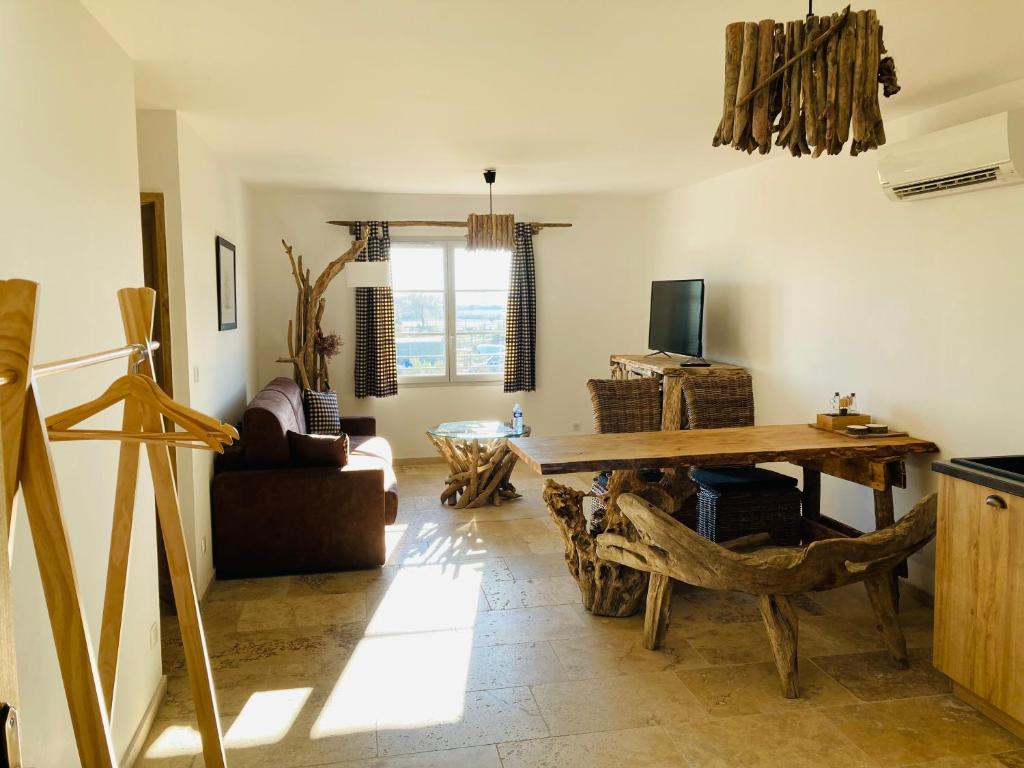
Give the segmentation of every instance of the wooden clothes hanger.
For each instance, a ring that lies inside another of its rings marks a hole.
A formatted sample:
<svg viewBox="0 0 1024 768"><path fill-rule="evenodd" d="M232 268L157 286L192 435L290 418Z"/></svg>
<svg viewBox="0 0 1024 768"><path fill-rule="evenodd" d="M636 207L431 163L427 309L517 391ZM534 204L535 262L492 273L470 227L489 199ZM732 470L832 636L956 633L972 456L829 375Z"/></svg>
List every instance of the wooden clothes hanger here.
<svg viewBox="0 0 1024 768"><path fill-rule="evenodd" d="M103 394L93 400L47 417L46 424L50 439L54 441L81 440L112 440L173 445L180 447L199 448L223 453L223 445L229 445L240 436L235 428L177 402L168 396L151 377L140 373L128 373L113 382ZM151 432L120 430L76 430L70 429L85 420L122 402L127 406L130 401L142 407L152 408L185 431Z"/></svg>

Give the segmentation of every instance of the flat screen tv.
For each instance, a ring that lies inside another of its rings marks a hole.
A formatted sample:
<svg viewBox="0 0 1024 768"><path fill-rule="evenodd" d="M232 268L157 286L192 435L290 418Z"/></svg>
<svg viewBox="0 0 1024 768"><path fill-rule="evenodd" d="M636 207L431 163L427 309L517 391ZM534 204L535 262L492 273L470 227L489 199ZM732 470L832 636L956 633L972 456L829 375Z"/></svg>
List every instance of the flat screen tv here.
<svg viewBox="0 0 1024 768"><path fill-rule="evenodd" d="M703 279L659 281L652 282L648 349L701 358L703 353L702 344L703 316L705 287Z"/></svg>

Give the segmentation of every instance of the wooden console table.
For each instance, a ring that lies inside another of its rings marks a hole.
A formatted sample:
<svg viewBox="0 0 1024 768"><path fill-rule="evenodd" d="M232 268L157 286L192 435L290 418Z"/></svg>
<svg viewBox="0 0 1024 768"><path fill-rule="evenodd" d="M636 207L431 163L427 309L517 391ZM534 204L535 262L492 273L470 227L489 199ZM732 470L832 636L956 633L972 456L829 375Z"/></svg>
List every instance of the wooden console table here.
<svg viewBox="0 0 1024 768"><path fill-rule="evenodd" d="M510 448L528 466L541 475L613 470L603 530L593 531L582 518L581 493L549 481L544 493L549 510L565 537L567 563L572 574L609 573L604 582L581 582L581 590L626 592L630 594L602 595L584 594L584 605L615 606L619 617L639 610L647 588L647 580L633 576L637 571L597 558L592 545L598 534L614 530L623 535L636 535L617 507L615 499L622 491L645 495L644 485L638 478L638 470L650 468L671 469L755 464L767 462L789 462L803 467L803 536L805 540L861 536L862 532L820 513L820 476L826 474L871 488L874 494L875 528L883 528L895 522L892 487L905 487L905 456L938 451L936 444L909 436L880 436L858 439L798 424L717 429L518 438L509 441Z"/></svg>
<svg viewBox="0 0 1024 768"><path fill-rule="evenodd" d="M610 356L611 378L618 380L642 378L658 378L662 384L662 430L677 430L686 428L686 410L684 406L682 387L683 378L687 376L726 376L746 373L746 369L732 364L713 362L707 367L684 366L681 364L689 359L683 356L659 354L655 355L614 355Z"/></svg>

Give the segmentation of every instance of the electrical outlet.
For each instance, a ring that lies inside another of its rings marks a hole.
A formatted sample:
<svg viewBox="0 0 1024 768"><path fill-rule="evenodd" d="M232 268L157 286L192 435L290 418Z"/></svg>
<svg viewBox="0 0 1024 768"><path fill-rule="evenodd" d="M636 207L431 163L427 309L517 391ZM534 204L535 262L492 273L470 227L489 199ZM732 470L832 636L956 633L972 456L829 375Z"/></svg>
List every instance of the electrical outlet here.
<svg viewBox="0 0 1024 768"><path fill-rule="evenodd" d="M155 622L153 622L150 628L150 645L151 649L155 649L157 647L159 640L159 633L158 624Z"/></svg>
<svg viewBox="0 0 1024 768"><path fill-rule="evenodd" d="M207 539L204 535L201 539L200 545L201 553L205 554L207 550Z"/></svg>
<svg viewBox="0 0 1024 768"><path fill-rule="evenodd" d="M200 372L198 366L193 366L193 379L194 383L199 383L200 379Z"/></svg>

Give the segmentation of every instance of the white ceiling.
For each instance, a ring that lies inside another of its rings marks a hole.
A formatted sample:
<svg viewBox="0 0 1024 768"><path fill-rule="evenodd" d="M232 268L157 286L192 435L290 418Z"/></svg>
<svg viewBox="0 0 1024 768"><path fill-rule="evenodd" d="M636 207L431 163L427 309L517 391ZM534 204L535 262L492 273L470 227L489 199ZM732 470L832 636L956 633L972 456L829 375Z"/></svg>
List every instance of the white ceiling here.
<svg viewBox="0 0 1024 768"><path fill-rule="evenodd" d="M350 0L82 0L136 62L139 106L176 109L248 182L388 192L459 193L482 191L481 168L498 167L498 193L639 192L674 187L759 160L709 146L720 114L724 26L732 20L793 19L807 11L801 0ZM1024 26L1022 0L874 0L905 91L882 105L887 119L902 115L1024 76L1020 31ZM818 0L818 12L839 10Z"/></svg>

